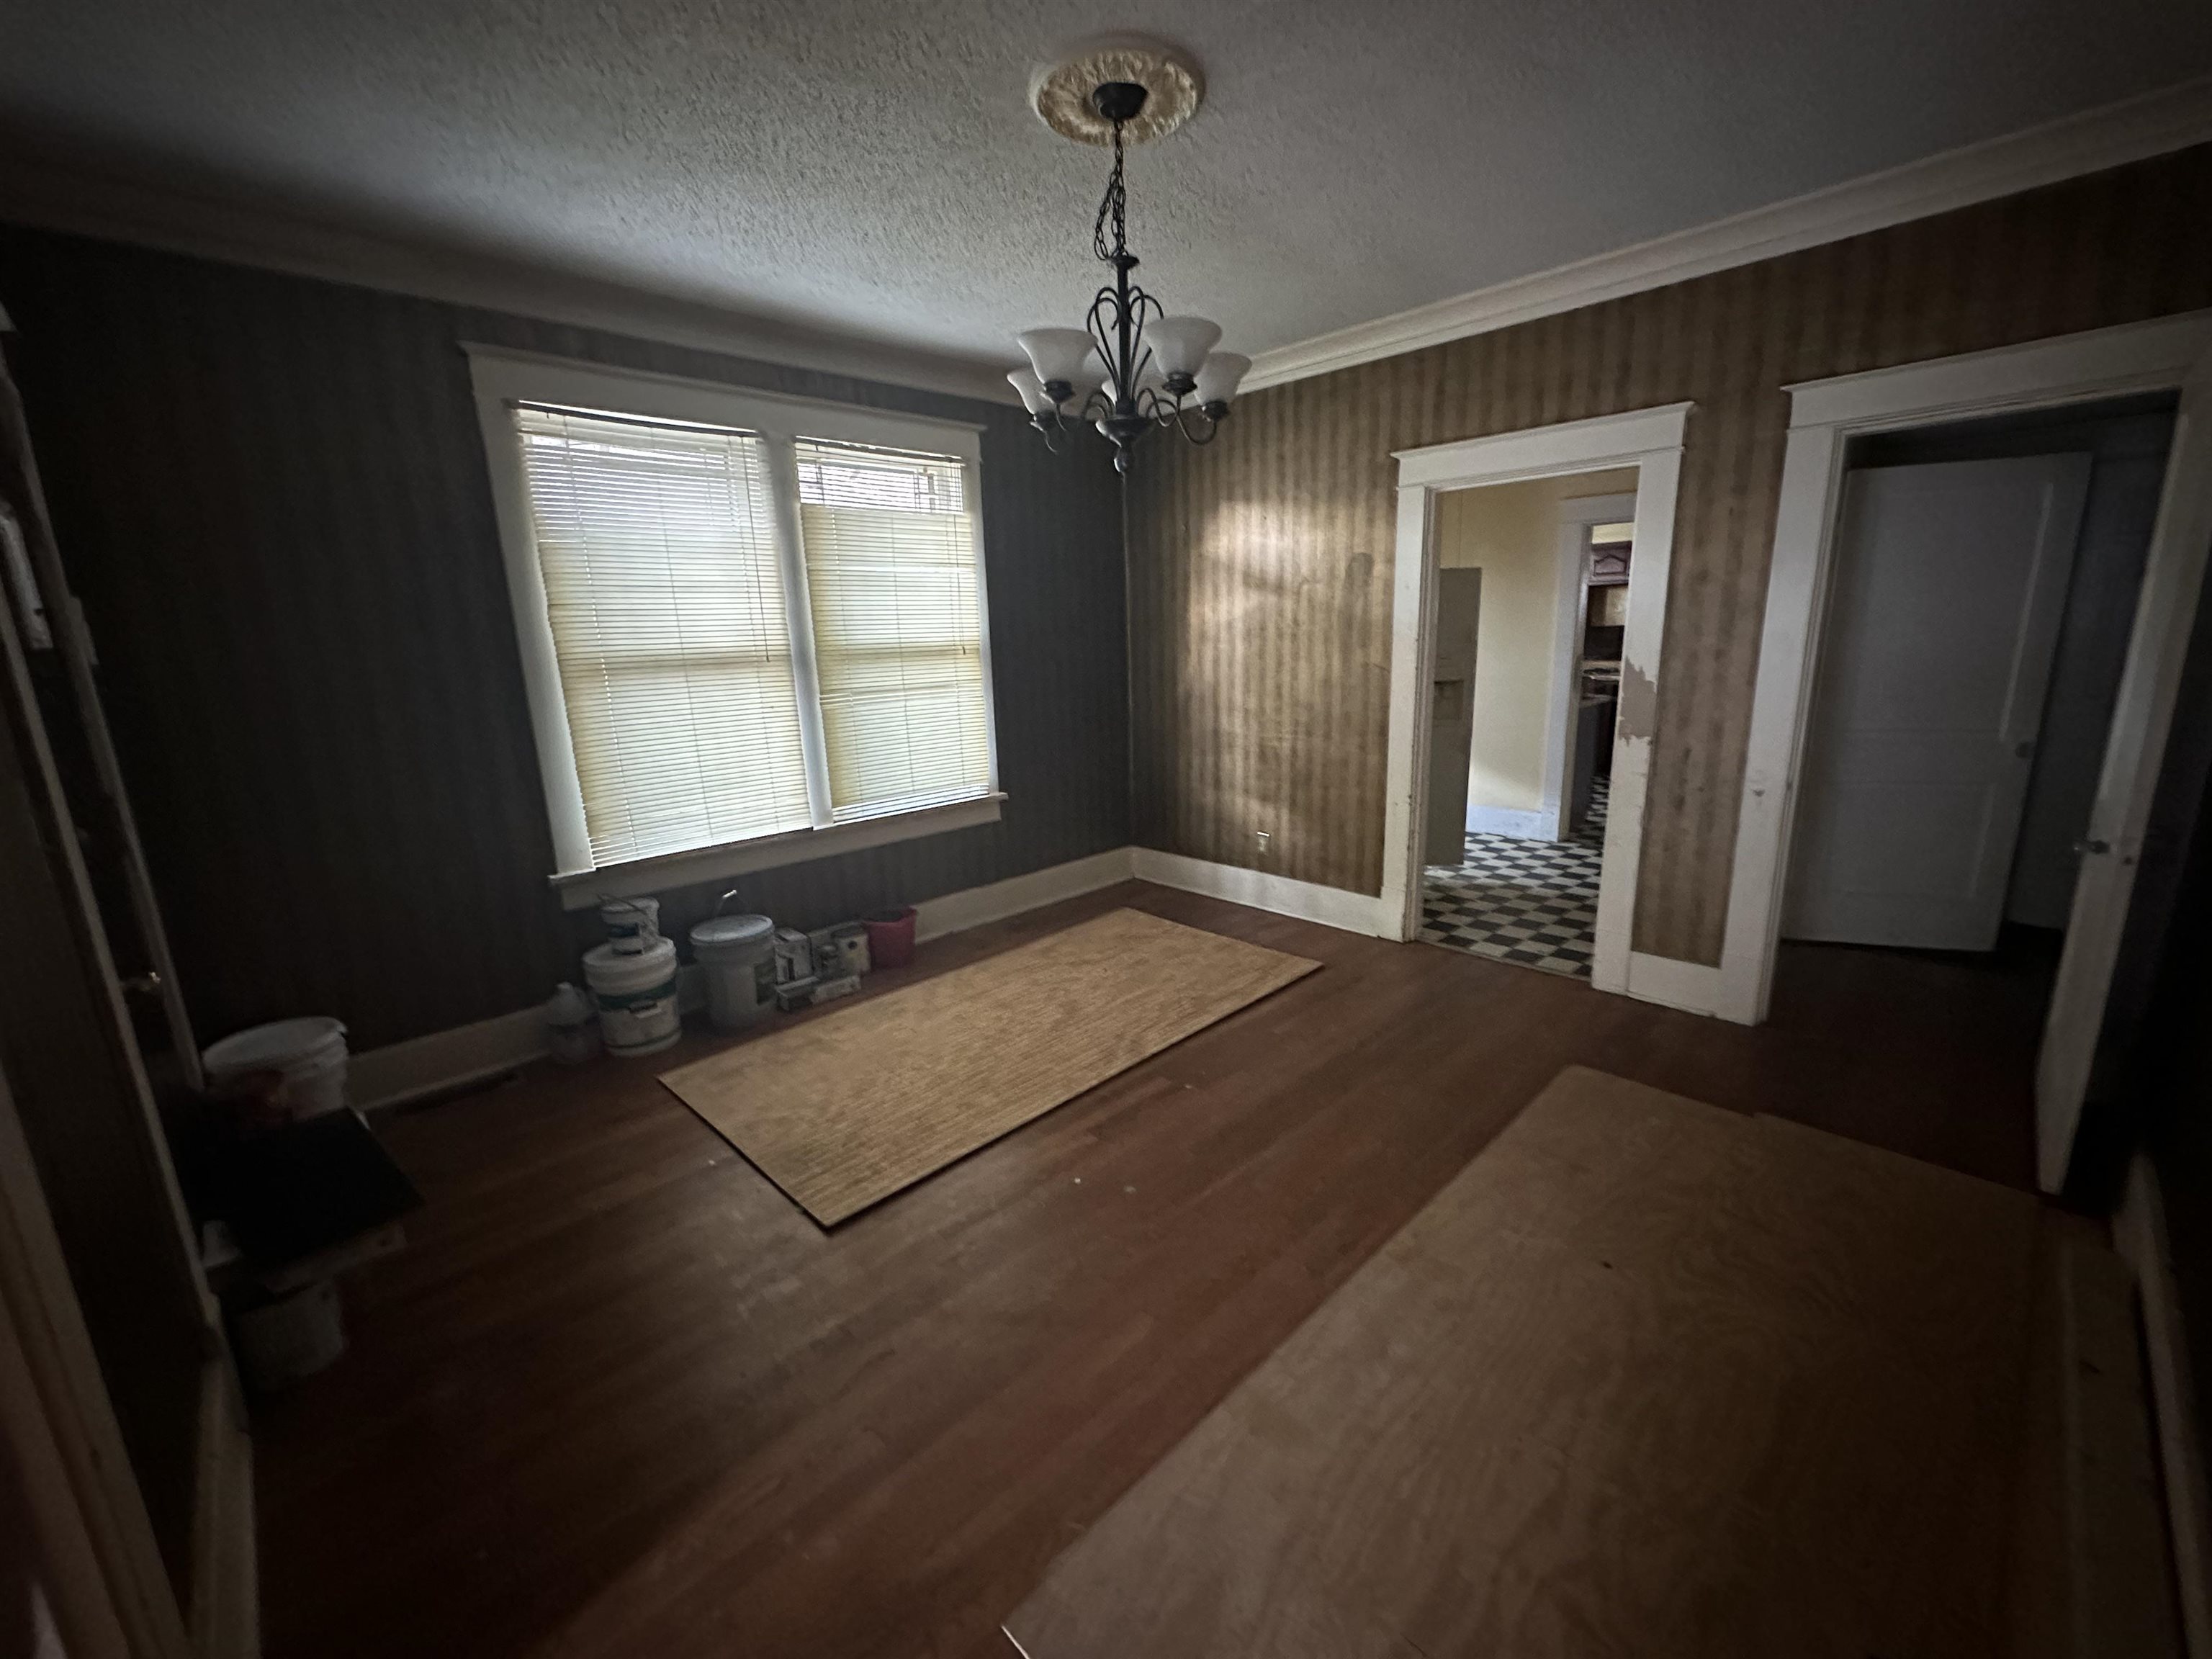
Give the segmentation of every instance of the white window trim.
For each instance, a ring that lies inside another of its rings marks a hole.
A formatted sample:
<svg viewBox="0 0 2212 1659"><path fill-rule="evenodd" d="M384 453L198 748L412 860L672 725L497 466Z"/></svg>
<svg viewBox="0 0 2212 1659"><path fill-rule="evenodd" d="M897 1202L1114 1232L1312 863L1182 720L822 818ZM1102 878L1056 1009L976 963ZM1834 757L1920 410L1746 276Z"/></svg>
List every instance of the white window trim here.
<svg viewBox="0 0 2212 1659"><path fill-rule="evenodd" d="M1005 796L999 787L995 706L980 497L980 425L776 394L466 343L499 529L557 867L549 879L568 909L589 908L601 897L639 895L997 821ZM781 457L799 435L910 450L919 444L963 460L976 495L973 522L989 758L988 790L977 798L843 823L831 823L803 562L796 535L798 501L781 482L787 467L775 471L801 720L809 726L809 791L815 823L811 828L607 866L594 866L527 497L520 444L508 408L517 400L739 428L761 433Z"/></svg>

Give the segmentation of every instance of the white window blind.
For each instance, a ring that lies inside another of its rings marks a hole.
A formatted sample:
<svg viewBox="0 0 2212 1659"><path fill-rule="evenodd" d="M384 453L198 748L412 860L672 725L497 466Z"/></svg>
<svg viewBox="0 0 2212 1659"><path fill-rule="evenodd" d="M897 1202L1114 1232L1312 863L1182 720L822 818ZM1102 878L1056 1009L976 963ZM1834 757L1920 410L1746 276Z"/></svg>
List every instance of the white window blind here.
<svg viewBox="0 0 2212 1659"><path fill-rule="evenodd" d="M800 518L832 812L841 821L981 796L991 787L989 716L975 542L965 469L959 459L800 438L795 443Z"/></svg>
<svg viewBox="0 0 2212 1659"><path fill-rule="evenodd" d="M513 409L562 692L595 867L810 826L812 818L767 446L757 433L520 404Z"/></svg>

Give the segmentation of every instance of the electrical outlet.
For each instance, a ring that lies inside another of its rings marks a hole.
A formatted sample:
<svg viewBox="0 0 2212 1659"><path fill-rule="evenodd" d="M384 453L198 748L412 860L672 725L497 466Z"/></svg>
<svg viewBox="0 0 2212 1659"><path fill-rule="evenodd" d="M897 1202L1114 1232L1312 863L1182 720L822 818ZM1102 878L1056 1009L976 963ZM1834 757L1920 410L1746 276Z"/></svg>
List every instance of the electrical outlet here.
<svg viewBox="0 0 2212 1659"><path fill-rule="evenodd" d="M1256 848L1259 854L1264 856L1269 849L1270 832L1263 830L1255 830Z"/></svg>

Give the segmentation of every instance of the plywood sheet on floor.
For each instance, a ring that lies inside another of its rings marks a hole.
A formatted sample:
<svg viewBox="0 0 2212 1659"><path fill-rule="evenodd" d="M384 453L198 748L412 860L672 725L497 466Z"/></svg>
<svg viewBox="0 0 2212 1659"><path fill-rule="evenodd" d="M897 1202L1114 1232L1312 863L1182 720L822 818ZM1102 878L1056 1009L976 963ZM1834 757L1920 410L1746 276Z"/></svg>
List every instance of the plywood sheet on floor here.
<svg viewBox="0 0 2212 1659"><path fill-rule="evenodd" d="M2028 1196L1770 1117L1748 1118L1577 1066L1568 1071L1056 1562L1006 1627L1032 1659L1409 1656L1905 1655L1986 1651L2001 1626L2036 1206Z"/></svg>
<svg viewBox="0 0 2212 1659"><path fill-rule="evenodd" d="M1318 963L1124 908L990 958L668 1072L661 1080L823 1225L838 1222L1316 969Z"/></svg>

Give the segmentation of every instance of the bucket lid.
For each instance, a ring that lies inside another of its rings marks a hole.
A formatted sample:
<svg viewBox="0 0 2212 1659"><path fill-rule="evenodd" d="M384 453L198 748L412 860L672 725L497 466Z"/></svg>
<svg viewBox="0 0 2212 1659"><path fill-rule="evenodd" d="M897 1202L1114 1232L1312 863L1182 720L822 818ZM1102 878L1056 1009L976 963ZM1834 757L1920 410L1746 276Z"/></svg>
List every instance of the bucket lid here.
<svg viewBox="0 0 2212 1659"><path fill-rule="evenodd" d="M775 928L771 918L757 914L714 917L702 921L692 927L689 935L693 946L711 948L768 943L771 940Z"/></svg>
<svg viewBox="0 0 2212 1659"><path fill-rule="evenodd" d="M282 1071L303 1062L325 1060L344 1054L346 1027L340 1020L325 1017L304 1017L262 1024L238 1032L210 1046L203 1054L204 1066L214 1073L264 1070Z"/></svg>
<svg viewBox="0 0 2212 1659"><path fill-rule="evenodd" d="M594 946L584 952L583 960L588 976L596 973L602 979L611 975L624 977L641 975L650 969L668 972L674 969L676 955L675 942L658 935L647 943L642 950L622 951L612 942Z"/></svg>

